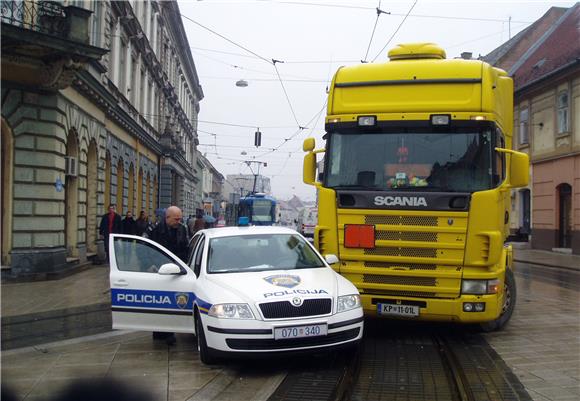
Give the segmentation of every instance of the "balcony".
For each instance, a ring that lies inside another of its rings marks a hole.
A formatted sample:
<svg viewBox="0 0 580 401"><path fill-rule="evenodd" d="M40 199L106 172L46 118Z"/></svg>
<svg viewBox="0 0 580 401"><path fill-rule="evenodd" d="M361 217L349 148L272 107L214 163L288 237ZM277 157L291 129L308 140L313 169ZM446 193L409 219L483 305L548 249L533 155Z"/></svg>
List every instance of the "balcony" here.
<svg viewBox="0 0 580 401"><path fill-rule="evenodd" d="M63 89L70 85L76 74L88 61L100 59L108 50L89 45L89 19L92 11L72 6L63 6L60 2L31 0L11 1L1 0L0 5L0 14L2 41L2 80L15 83L21 86L40 87L44 89L53 90Z"/></svg>

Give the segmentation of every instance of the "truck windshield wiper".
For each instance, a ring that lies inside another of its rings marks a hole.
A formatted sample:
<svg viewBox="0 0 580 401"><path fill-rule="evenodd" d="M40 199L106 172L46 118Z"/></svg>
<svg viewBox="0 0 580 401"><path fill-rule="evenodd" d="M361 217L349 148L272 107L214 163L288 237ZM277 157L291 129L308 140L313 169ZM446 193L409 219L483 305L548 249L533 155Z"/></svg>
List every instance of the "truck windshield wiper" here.
<svg viewBox="0 0 580 401"><path fill-rule="evenodd" d="M354 184L351 185L339 185L331 187L331 188L336 189L356 189L373 190L380 189L374 186L366 186Z"/></svg>

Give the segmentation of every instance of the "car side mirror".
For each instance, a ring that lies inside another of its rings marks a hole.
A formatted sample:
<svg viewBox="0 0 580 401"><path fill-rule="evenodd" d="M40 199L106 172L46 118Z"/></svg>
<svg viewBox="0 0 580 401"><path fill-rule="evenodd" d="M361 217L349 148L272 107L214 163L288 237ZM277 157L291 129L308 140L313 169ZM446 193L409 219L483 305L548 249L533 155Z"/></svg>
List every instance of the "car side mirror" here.
<svg viewBox="0 0 580 401"><path fill-rule="evenodd" d="M339 261L338 257L334 254L327 254L329 255L325 255L325 259L328 264L331 265L339 262Z"/></svg>
<svg viewBox="0 0 580 401"><path fill-rule="evenodd" d="M172 263L166 263L161 266L158 271L158 274L163 275L176 275L185 274L185 273L181 267L176 264Z"/></svg>

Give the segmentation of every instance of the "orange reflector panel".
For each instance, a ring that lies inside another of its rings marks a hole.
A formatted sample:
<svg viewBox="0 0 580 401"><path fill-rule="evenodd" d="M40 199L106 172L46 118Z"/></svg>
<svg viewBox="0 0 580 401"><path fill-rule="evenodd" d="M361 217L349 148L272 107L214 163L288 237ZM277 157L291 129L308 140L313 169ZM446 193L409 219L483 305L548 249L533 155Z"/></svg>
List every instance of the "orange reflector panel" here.
<svg viewBox="0 0 580 401"><path fill-rule="evenodd" d="M345 247L350 248L375 248L375 227L372 225L345 225L345 239L344 243Z"/></svg>

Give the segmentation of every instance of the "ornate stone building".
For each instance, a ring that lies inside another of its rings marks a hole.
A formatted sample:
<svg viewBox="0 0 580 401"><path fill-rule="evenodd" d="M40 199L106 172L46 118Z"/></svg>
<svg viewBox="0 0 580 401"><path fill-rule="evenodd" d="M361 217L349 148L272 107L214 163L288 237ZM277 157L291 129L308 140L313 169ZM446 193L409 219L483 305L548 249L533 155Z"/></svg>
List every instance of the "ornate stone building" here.
<svg viewBox="0 0 580 401"><path fill-rule="evenodd" d="M2 272L14 276L47 276L76 268L98 253L98 222L110 203L117 204L118 213L146 211L153 216L156 209L175 204L183 208L185 216L201 206L194 195L200 180L197 146L197 116L203 95L176 1L71 1L59 2L29 1L1 1L2 48Z"/></svg>

